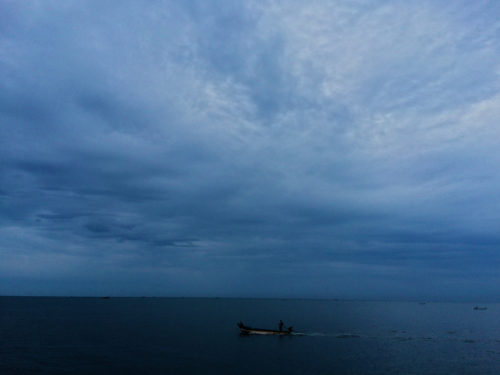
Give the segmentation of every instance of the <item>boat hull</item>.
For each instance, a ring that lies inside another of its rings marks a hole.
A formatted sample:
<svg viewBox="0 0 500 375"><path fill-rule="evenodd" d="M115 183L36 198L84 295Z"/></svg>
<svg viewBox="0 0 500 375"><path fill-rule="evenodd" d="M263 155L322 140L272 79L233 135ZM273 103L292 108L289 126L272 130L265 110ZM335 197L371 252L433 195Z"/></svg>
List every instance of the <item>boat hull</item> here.
<svg viewBox="0 0 500 375"><path fill-rule="evenodd" d="M277 330L261 329L248 327L240 323L238 325L242 334L246 334L267 335L287 335L291 334L292 331L290 327L290 329L285 331L285 330L281 331Z"/></svg>
<svg viewBox="0 0 500 375"><path fill-rule="evenodd" d="M252 329L240 328L241 333L246 334L266 335L289 335L290 333L291 332L285 331L266 330L264 329Z"/></svg>

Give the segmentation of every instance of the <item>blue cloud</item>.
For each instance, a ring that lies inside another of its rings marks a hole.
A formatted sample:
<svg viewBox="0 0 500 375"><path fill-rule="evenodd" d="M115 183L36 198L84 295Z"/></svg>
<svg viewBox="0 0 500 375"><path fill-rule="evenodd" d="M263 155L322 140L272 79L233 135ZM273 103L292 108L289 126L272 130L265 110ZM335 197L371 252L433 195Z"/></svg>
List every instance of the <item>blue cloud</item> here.
<svg viewBox="0 0 500 375"><path fill-rule="evenodd" d="M499 111L498 76L499 39L494 25L497 4L458 2L452 4L380 2L363 3L314 1L286 3L273 2L107 3L5 3L0 6L0 182L0 294L265 295L379 298L425 298L432 288L432 298L473 299L477 291L491 299L498 295L498 278L493 271L500 263L498 229L498 125Z"/></svg>

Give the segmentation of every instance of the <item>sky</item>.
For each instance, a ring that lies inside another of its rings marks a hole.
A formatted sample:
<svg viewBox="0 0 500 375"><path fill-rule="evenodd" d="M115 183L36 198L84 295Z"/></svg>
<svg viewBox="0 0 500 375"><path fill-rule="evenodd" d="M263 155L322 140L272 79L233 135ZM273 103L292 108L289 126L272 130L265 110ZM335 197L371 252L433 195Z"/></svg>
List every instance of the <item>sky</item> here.
<svg viewBox="0 0 500 375"><path fill-rule="evenodd" d="M500 3L496 1L278 1L94 1L0 0L0 295L64 295L274 297L432 300L498 300L500 293Z"/></svg>

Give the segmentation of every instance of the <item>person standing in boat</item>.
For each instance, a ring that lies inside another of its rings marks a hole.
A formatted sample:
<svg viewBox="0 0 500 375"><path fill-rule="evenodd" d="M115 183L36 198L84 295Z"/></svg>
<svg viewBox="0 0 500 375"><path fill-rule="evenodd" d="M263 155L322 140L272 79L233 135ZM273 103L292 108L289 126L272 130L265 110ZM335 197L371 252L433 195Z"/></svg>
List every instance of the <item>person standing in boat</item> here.
<svg viewBox="0 0 500 375"><path fill-rule="evenodd" d="M280 320L279 325L279 331L282 331L283 329L284 324L282 320Z"/></svg>

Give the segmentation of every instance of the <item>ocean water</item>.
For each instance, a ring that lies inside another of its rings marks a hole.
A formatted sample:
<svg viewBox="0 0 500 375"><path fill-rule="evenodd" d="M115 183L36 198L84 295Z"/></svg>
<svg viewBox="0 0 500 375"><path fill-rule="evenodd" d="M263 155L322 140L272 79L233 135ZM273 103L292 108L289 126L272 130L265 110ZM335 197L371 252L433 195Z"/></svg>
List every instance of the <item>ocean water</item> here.
<svg viewBox="0 0 500 375"><path fill-rule="evenodd" d="M488 309L483 311L473 310L474 304L448 303L374 302L313 300L150 298L44 298L0 297L0 374L500 374L500 304L488 304ZM280 318L288 325L293 325L297 334L290 336L268 336L240 335L236 323L241 320L249 326L276 329Z"/></svg>

